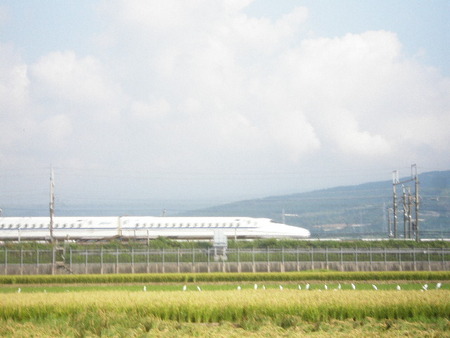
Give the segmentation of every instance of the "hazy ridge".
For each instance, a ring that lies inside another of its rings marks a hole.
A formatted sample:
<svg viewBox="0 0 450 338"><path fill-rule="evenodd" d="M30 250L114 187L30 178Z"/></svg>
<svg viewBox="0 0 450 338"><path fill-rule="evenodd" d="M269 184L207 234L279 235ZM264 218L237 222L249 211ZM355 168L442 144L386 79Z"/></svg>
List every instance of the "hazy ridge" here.
<svg viewBox="0 0 450 338"><path fill-rule="evenodd" d="M301 226L310 230L313 236L324 237L337 235L342 236L360 236L364 234L378 236L387 236L388 230L388 213L387 208L392 208L393 199L392 188L392 181L382 181L350 186L344 186L290 195L274 196L265 198L242 201L184 213L184 215L213 216L240 216L267 217L277 221L283 221L283 210L285 215L284 219L287 224ZM450 236L450 171L436 171L419 174L421 203L419 215L421 222L421 232L425 235L436 237ZM397 186L397 192L399 209L398 214L398 221L399 233L403 235L403 215L401 198L402 192L402 186ZM413 194L415 186L411 183L404 185L410 187Z"/></svg>

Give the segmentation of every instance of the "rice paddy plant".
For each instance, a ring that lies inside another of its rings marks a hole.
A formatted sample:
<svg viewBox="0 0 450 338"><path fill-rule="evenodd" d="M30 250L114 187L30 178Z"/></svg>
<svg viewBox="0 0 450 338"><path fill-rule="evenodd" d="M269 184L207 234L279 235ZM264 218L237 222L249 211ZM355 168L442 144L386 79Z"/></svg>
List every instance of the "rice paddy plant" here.
<svg viewBox="0 0 450 338"><path fill-rule="evenodd" d="M93 274L81 275L0 275L0 284L54 284L77 283L81 284L100 283L170 283L203 282L246 282L277 281L296 282L312 280L323 281L337 281L352 280L356 281L373 280L407 280L440 281L450 280L450 271L403 271L361 272L347 272L325 271L318 272L312 271L307 271L303 272L271 273L184 273L138 274L111 274L97 275Z"/></svg>
<svg viewBox="0 0 450 338"><path fill-rule="evenodd" d="M250 320L259 322L267 319L281 326L290 325L285 319L313 322L350 319L359 320L369 317L379 320L431 320L448 318L450 314L449 290L432 290L427 292L413 291L395 293L395 298L392 291L360 291L322 292L318 291L304 292L271 289L262 290L183 292L148 292L108 291L97 293L76 292L64 294L46 294L42 293L30 294L0 294L0 319L21 322L30 320L39 321L54 319L66 319L72 322L83 322L83 326L90 330L94 327L107 327L109 322L115 318L125 315L129 319L139 320L150 317L166 321L202 323L216 323L224 321L239 323Z"/></svg>

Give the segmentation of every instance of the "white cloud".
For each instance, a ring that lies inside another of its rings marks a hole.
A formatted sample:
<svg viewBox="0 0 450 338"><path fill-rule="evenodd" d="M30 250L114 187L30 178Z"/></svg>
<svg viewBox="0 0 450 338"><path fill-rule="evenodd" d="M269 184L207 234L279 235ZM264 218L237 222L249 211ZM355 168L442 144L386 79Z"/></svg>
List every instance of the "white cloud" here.
<svg viewBox="0 0 450 338"><path fill-rule="evenodd" d="M93 57L89 56L83 58L77 57L74 51L68 51L64 52L53 52L42 57L36 64L32 65L30 70L33 81L36 94L39 98L50 100L62 101L66 104L73 104L87 107L88 109L97 108L104 105L110 109L96 109L97 114L100 110L105 115L101 119L108 119L119 112L107 101L116 101L120 91L113 85L109 82L105 71L102 67L101 63Z"/></svg>
<svg viewBox="0 0 450 338"><path fill-rule="evenodd" d="M104 31L93 32L91 38L99 43L97 53L83 54L76 50L51 52L41 56L36 62L23 63L12 49L0 44L0 66L0 104L3 124L0 142L0 157L28 156L41 157L43 163L53 158L68 165L129 170L136 168L150 172L294 172L304 168L317 169L336 166L372 165L376 162L390 170L394 159L413 153L417 160L433 161L433 155L449 152L450 137L446 127L450 124L450 80L403 54L401 42L395 33L381 30L330 38L323 37L311 38L303 31L308 15L307 8L299 7L276 20L250 17L242 10L252 1L193 1L171 0L163 1L117 0L103 3L100 13L106 23ZM201 179L193 180L190 186L203 191L210 189ZM260 191L264 188L260 182L251 188ZM233 190L231 184L213 188ZM33 148L33 156L23 150Z"/></svg>

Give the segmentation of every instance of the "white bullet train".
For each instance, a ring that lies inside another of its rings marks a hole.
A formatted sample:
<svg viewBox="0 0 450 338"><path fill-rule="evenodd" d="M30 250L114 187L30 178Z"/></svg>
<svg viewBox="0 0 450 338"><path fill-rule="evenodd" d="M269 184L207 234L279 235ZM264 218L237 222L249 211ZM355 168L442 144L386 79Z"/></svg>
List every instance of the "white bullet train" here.
<svg viewBox="0 0 450 338"><path fill-rule="evenodd" d="M230 238L255 239L260 238L285 238L296 239L307 238L311 235L307 229L274 222L266 218L236 217L160 217L115 216L111 217L53 217L53 238L63 240L94 240L118 238L131 239L129 238L144 239L162 237L177 239L213 239L215 235L219 233L223 236ZM0 217L0 240L45 240L50 238L50 217Z"/></svg>

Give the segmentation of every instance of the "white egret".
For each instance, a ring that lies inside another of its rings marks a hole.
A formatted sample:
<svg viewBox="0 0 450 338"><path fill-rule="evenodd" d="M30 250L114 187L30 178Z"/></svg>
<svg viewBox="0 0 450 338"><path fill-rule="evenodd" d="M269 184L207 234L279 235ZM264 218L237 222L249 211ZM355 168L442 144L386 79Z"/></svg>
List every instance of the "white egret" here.
<svg viewBox="0 0 450 338"><path fill-rule="evenodd" d="M351 286L353 290L356 290L356 288L355 284L351 283Z"/></svg>
<svg viewBox="0 0 450 338"><path fill-rule="evenodd" d="M374 290L378 290L377 286L373 284L372 285L372 286Z"/></svg>
<svg viewBox="0 0 450 338"><path fill-rule="evenodd" d="M197 287L198 291L202 291L202 290L198 285Z"/></svg>
<svg viewBox="0 0 450 338"><path fill-rule="evenodd" d="M309 290L310 289L310 285L311 284L307 283L305 288L307 289L305 290Z"/></svg>
<svg viewBox="0 0 450 338"><path fill-rule="evenodd" d="M182 289L184 291L188 290L187 289L187 287L185 284Z"/></svg>
<svg viewBox="0 0 450 338"><path fill-rule="evenodd" d="M147 290L146 286L144 286L143 289L144 292L148 291Z"/></svg>
<svg viewBox="0 0 450 338"><path fill-rule="evenodd" d="M398 284L396 288L399 292L401 289L400 284L399 286Z"/></svg>
<svg viewBox="0 0 450 338"><path fill-rule="evenodd" d="M442 287L442 283L440 282L439 281L436 285L436 289L440 289Z"/></svg>
<svg viewBox="0 0 450 338"><path fill-rule="evenodd" d="M283 286L281 285L279 285L280 290L283 290Z"/></svg>
<svg viewBox="0 0 450 338"><path fill-rule="evenodd" d="M258 289L258 285L256 284L254 284L254 290L257 290Z"/></svg>

